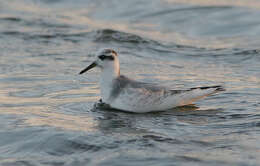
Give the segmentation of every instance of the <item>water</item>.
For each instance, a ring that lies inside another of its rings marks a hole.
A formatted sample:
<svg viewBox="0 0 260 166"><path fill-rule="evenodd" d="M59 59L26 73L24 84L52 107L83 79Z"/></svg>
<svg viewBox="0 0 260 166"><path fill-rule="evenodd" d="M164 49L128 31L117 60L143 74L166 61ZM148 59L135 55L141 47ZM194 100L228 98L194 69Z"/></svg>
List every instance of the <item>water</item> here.
<svg viewBox="0 0 260 166"><path fill-rule="evenodd" d="M212 1L192 0L188 1L172 0L132 0L124 1L114 0L106 1L74 0L16 0L10 1L0 0L0 150L0 165L6 166L23 165L162 165L260 165L260 67L260 19L260 2L256 0ZM103 47L113 48L119 52L122 73L140 81L158 83L178 89L219 84L225 85L227 91L197 102L192 106L187 106L160 113L134 114L113 111L93 109L94 103L99 100L98 70L93 70L81 77L77 74L94 59L94 52Z"/></svg>

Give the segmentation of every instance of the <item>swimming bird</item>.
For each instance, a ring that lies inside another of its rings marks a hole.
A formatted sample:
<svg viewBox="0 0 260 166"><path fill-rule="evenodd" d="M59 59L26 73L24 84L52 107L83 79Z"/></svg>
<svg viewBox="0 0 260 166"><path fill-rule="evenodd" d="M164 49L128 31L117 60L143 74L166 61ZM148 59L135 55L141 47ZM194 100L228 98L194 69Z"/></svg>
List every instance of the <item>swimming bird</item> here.
<svg viewBox="0 0 260 166"><path fill-rule="evenodd" d="M98 66L101 70L100 80L99 82L101 90L101 101L110 107L116 109L124 111L139 113L151 112L158 111L164 111L176 107L190 104L200 99L213 94L224 90L223 86L215 86L197 87L184 90L174 90L170 88L149 83L140 82L129 78L123 75L120 75L120 67L119 60L117 52L112 49L103 49L98 53L96 58L94 62L81 71L79 74L82 74L91 69Z"/></svg>

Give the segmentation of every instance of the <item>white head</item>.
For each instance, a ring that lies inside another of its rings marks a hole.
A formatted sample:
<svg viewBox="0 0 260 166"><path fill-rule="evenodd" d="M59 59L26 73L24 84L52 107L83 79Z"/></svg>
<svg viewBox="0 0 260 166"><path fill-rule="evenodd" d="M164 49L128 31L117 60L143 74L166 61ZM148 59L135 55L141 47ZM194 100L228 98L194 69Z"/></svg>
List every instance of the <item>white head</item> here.
<svg viewBox="0 0 260 166"><path fill-rule="evenodd" d="M117 53L114 50L110 49L103 49L98 53L95 61L79 73L80 74L82 74L87 71L91 69L92 68L96 67L96 66L100 68L102 72L112 76L115 77L119 76L120 72L119 61Z"/></svg>

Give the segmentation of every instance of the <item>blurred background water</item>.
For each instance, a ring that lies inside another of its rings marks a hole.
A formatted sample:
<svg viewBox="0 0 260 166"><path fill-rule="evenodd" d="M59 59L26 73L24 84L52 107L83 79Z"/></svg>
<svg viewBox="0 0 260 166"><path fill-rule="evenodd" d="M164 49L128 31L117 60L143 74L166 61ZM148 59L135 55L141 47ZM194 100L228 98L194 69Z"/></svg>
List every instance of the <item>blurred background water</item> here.
<svg viewBox="0 0 260 166"><path fill-rule="evenodd" d="M115 165L242 165L260 165L260 160L260 46L260 1L256 0L127 0L94 0L0 0L0 165L6 166L23 165ZM183 107L161 113L145 114L133 114L104 110L93 109L94 103L99 100L98 70L93 70L83 76L79 76L78 72L89 64L94 58L94 52L103 47L115 49L119 54L121 65L121 73L138 80L160 84L178 89L209 85L221 84L225 86L227 91L200 101L194 106Z"/></svg>

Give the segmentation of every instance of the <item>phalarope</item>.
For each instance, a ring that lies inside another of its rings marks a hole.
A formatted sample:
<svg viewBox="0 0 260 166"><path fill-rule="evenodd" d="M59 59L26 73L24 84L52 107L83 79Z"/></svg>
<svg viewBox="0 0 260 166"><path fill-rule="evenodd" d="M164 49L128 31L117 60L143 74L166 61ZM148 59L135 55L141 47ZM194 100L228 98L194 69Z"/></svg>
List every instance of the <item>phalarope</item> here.
<svg viewBox="0 0 260 166"><path fill-rule="evenodd" d="M173 90L169 88L155 85L150 83L145 83L136 81L129 78L120 74L120 68L118 54L114 50L110 49L103 49L97 56L95 61L78 74L82 74L87 71L97 66L101 69L100 83L101 93L101 98L102 102L108 105L112 108L130 112L141 113L157 111L163 111L179 106L187 105L200 99L218 92L225 89L221 86L217 86L197 87L184 90Z"/></svg>

